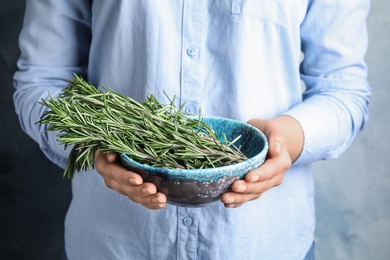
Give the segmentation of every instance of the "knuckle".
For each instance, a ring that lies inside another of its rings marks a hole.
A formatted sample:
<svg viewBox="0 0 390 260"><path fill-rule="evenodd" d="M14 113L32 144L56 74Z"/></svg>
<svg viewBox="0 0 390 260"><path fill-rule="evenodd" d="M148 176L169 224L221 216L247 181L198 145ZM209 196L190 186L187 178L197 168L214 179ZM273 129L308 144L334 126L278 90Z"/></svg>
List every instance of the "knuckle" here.
<svg viewBox="0 0 390 260"><path fill-rule="evenodd" d="M102 160L102 156L100 151L97 151L95 155L94 166L95 164L95 169L98 171L102 170L103 167L104 169L104 161Z"/></svg>
<svg viewBox="0 0 390 260"><path fill-rule="evenodd" d="M140 204L144 206L147 204L147 196L145 197L146 196L142 194L142 191L140 187L130 187L126 195L127 195L128 198L134 202Z"/></svg>
<svg viewBox="0 0 390 260"><path fill-rule="evenodd" d="M149 209L153 209L153 204L152 206L149 202L145 201L143 201L139 203L141 204L141 205Z"/></svg>
<svg viewBox="0 0 390 260"><path fill-rule="evenodd" d="M95 166L94 164L96 171L100 173L101 172L103 168L102 163L98 160L95 161Z"/></svg>
<svg viewBox="0 0 390 260"><path fill-rule="evenodd" d="M292 163L291 159L287 160L286 161L284 167L285 165L285 170L289 169L291 167Z"/></svg>
<svg viewBox="0 0 390 260"><path fill-rule="evenodd" d="M105 186L111 189L113 189L113 183L111 179L106 178L102 179L104 180Z"/></svg>
<svg viewBox="0 0 390 260"><path fill-rule="evenodd" d="M142 202L142 201L139 197L134 194L128 194L127 196L129 200L130 200L135 203L143 205Z"/></svg>
<svg viewBox="0 0 390 260"><path fill-rule="evenodd" d="M257 193L254 197L255 200L260 198L262 195L262 193Z"/></svg>
<svg viewBox="0 0 390 260"><path fill-rule="evenodd" d="M156 209L160 208L160 205L155 203L154 204L151 198L149 199L150 198L146 198L144 199L139 203L143 206L147 208L152 210L156 210Z"/></svg>
<svg viewBox="0 0 390 260"><path fill-rule="evenodd" d="M283 178L279 177L280 178L276 178L275 186L280 186L283 182Z"/></svg>
<svg viewBox="0 0 390 260"><path fill-rule="evenodd" d="M279 174L275 179L274 187L275 185L275 187L278 186L282 185L284 178L284 173Z"/></svg>

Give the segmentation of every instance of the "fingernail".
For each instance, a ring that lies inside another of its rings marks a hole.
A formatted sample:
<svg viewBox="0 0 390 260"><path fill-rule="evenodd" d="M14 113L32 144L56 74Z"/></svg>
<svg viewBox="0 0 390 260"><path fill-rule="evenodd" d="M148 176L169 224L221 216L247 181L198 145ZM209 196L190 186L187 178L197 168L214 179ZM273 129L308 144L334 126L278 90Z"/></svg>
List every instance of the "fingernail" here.
<svg viewBox="0 0 390 260"><path fill-rule="evenodd" d="M147 187L143 188L142 188L141 192L144 194L151 194L151 190Z"/></svg>
<svg viewBox="0 0 390 260"><path fill-rule="evenodd" d="M224 203L227 204L233 203L234 202L234 198L232 197L227 197L227 198Z"/></svg>
<svg viewBox="0 0 390 260"><path fill-rule="evenodd" d="M162 198L158 197L156 198L152 198L152 202L155 204L159 204L160 205L164 204L164 201L163 203Z"/></svg>
<svg viewBox="0 0 390 260"><path fill-rule="evenodd" d="M129 178L128 181L130 184L135 185L141 185L143 183L142 180L141 180L138 178Z"/></svg>
<svg viewBox="0 0 390 260"><path fill-rule="evenodd" d="M255 182L259 180L259 176L256 174L254 174L251 179L250 182Z"/></svg>
<svg viewBox="0 0 390 260"><path fill-rule="evenodd" d="M246 190L246 186L244 185L239 185L239 186L236 191L239 192L244 192Z"/></svg>
<svg viewBox="0 0 390 260"><path fill-rule="evenodd" d="M158 204L159 209L160 208L164 208L166 204L164 203L160 204Z"/></svg>
<svg viewBox="0 0 390 260"><path fill-rule="evenodd" d="M107 160L110 162L112 162L114 158L114 154L110 153L108 154L107 155Z"/></svg>
<svg viewBox="0 0 390 260"><path fill-rule="evenodd" d="M281 146L280 142L276 141L278 142L275 142L275 150L277 154L280 154L282 146L281 148Z"/></svg>

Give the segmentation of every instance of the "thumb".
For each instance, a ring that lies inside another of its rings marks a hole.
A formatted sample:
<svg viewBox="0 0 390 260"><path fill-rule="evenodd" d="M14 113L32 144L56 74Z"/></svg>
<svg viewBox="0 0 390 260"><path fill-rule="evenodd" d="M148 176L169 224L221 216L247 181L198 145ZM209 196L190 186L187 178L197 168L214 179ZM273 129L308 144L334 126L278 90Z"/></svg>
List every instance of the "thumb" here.
<svg viewBox="0 0 390 260"><path fill-rule="evenodd" d="M286 149L286 146L284 138L281 136L273 136L269 138L269 149L268 153L270 157L276 157L280 155L282 151L282 150Z"/></svg>

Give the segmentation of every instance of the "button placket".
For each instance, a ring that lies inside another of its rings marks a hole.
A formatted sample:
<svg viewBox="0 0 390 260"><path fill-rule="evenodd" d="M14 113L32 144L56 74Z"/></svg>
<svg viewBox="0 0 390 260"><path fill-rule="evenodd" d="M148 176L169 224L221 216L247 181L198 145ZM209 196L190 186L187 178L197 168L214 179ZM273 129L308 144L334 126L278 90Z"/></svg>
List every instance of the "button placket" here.
<svg viewBox="0 0 390 260"><path fill-rule="evenodd" d="M178 207L178 230L177 237L178 241L177 248L178 252L177 253L177 259L196 259L196 255L198 235L198 230L197 209L195 208Z"/></svg>
<svg viewBox="0 0 390 260"><path fill-rule="evenodd" d="M186 107L184 108L184 112L195 115L199 110L202 97L202 90L204 82L204 69L202 57L202 46L204 46L205 40L205 31L207 27L204 15L208 5L208 1L202 0L189 0L184 2L183 14L182 45L181 74L181 104L186 102Z"/></svg>

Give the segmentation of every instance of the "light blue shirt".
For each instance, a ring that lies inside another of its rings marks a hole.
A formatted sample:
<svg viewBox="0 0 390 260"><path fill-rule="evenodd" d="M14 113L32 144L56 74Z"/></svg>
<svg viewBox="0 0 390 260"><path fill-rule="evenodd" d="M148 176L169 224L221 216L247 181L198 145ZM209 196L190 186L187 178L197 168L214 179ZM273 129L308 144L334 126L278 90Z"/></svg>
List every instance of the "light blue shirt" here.
<svg viewBox="0 0 390 260"><path fill-rule="evenodd" d="M78 173L72 182L73 198L66 218L65 229L66 249L69 259L302 259L313 242L315 219L313 181L309 163L319 160L337 157L348 147L365 122L370 88L366 80L367 72L364 57L367 46L366 19L369 8L369 0L184 0L96 0L92 1L80 0L27 0L24 26L20 38L21 53L15 78L15 106L22 128L36 141L49 159L63 168L69 152L57 143L55 133L44 133L45 125L35 124L43 113L43 107L37 103L50 92L56 96L75 73L86 76L95 85L104 84L142 102L150 91L162 102L166 101L163 90L170 96L177 95L178 105L185 103L185 111L191 113L227 117L245 121L254 118L270 119L282 114L290 115L299 121L304 131L305 141L302 154L285 176L283 184L263 194L260 199L247 203L236 209L225 209L222 204L200 208L188 208L169 205L163 210L150 211L105 186L102 177L94 171Z"/></svg>

